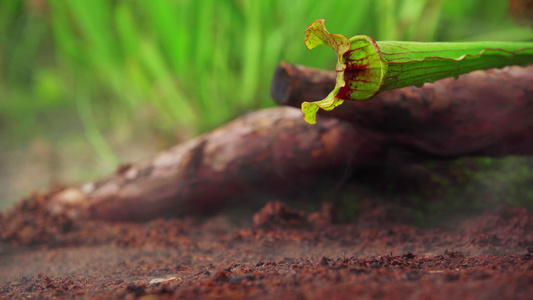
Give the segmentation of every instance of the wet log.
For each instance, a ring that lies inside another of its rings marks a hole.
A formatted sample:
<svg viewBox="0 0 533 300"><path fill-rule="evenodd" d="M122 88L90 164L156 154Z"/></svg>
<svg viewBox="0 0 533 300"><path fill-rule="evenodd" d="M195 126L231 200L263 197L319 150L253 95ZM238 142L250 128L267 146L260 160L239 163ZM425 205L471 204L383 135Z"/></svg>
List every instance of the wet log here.
<svg viewBox="0 0 533 300"><path fill-rule="evenodd" d="M420 88L408 87L384 92L367 101L345 101L342 105L330 112L320 111L318 115L331 116L348 121L360 130L367 132L379 144L405 148L432 156L441 157L454 157L468 155L502 156L507 155L533 155L533 66L478 71L463 75L457 80L450 78L427 84ZM335 86L335 73L285 63L281 63L275 72L271 93L277 104L299 107L303 101L315 101L324 98Z"/></svg>

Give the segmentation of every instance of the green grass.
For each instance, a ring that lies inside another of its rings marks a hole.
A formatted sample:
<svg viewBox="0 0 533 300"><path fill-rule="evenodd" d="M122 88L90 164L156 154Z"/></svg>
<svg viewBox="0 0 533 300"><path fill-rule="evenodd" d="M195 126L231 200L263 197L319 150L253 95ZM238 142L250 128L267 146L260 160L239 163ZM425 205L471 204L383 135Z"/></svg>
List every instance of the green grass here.
<svg viewBox="0 0 533 300"><path fill-rule="evenodd" d="M208 130L246 111L272 105L268 92L272 72L277 63L282 60L325 68L333 63L328 50L308 52L303 43L303 32L313 20L325 17L332 32L343 32L348 35L367 34L379 40L399 39L418 40L463 40L480 35L490 36L491 32L513 31L517 28L507 16L505 0L486 1L466 0L459 4L454 1L396 0L356 1L216 1L212 0L178 1L109 1L105 0L83 1L43 0L47 7L42 13L22 0L2 1L0 9L0 30L3 48L0 61L6 72L0 78L2 88L9 96L0 101L2 117L30 118L44 111L63 106L77 108L84 125L102 130L113 129L115 119L135 123L139 110L154 110L154 120L148 125L168 133L181 130L190 135ZM89 105L76 105L80 87L94 109L99 119L103 109L106 121L88 120L82 110L91 109ZM20 124L27 129L37 124ZM524 39L524 29L517 34Z"/></svg>
<svg viewBox="0 0 533 300"><path fill-rule="evenodd" d="M269 96L270 81L275 67L280 60L322 68L331 68L335 59L328 49L306 50L303 41L305 28L316 19L326 18L329 31L348 35L365 34L380 40L458 41L486 39L515 40L532 40L533 34L530 29L517 27L508 16L506 0L473 0L451 1L427 0L339 0L335 1L273 0L268 1L246 0L142 0L120 1L98 0L42 0L38 1L10 0L0 2L0 137L0 147L20 147L37 136L55 141L67 134L83 134L100 159L113 169L120 159L110 140L117 136L133 145L139 130L163 137L169 145L211 129L248 111L274 105Z"/></svg>

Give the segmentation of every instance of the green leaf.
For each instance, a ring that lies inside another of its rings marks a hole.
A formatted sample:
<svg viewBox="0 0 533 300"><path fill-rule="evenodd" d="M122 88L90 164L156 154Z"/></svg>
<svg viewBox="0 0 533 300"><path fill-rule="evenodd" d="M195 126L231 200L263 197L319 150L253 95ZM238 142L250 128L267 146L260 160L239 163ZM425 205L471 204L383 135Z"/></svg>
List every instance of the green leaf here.
<svg viewBox="0 0 533 300"><path fill-rule="evenodd" d="M472 71L493 68L499 68L510 65L525 65L533 63L533 42L480 42L432 43L395 41L377 42L367 36L359 35L349 39L345 36L340 34L330 34L325 28L323 19L313 22L306 31L305 38L305 45L310 49L320 45L325 45L333 49L337 56L336 75L336 85L333 91L324 99L319 101L302 103L302 110L306 121L311 124L316 123L316 114L319 109L330 110L342 104L344 100L366 100L371 98L382 91L414 85L421 86L425 83L448 77L455 77Z"/></svg>

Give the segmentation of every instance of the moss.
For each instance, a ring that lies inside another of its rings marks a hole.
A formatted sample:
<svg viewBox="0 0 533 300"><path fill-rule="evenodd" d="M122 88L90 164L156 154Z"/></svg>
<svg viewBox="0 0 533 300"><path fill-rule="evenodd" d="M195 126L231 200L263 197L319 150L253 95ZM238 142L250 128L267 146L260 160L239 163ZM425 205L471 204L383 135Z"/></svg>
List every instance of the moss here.
<svg viewBox="0 0 533 300"><path fill-rule="evenodd" d="M477 213L500 204L506 204L516 207L533 208L533 191L530 187L533 183L533 157L510 156L503 158L480 158L468 157L452 160L429 161L417 164L407 164L400 170L383 169L382 176L365 180L355 178L345 186L336 200L340 208L338 218L342 221L348 221L357 217L360 212L361 203L370 202L396 205L406 211L418 225L430 225L438 223L451 215L465 215Z"/></svg>

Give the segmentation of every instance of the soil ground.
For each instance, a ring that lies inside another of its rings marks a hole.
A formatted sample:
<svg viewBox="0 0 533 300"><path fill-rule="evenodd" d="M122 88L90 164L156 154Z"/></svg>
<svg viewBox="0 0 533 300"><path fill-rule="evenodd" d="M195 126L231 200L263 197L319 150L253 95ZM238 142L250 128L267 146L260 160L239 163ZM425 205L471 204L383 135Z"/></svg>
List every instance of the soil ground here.
<svg viewBox="0 0 533 300"><path fill-rule="evenodd" d="M240 223L226 216L218 216L200 220L194 218L157 220L146 223L107 223L99 221L74 221L60 215L49 215L44 209L45 198L35 195L0 217L0 298L127 298L155 299L162 298L215 298L302 299L306 298L359 299L533 299L533 212L526 209L501 206L467 219L448 221L437 227L420 228L398 218L399 208L386 205L366 205L352 224L332 224L330 206L326 205L320 211L308 215L290 209L280 202L271 202L253 216L244 216L245 222Z"/></svg>

